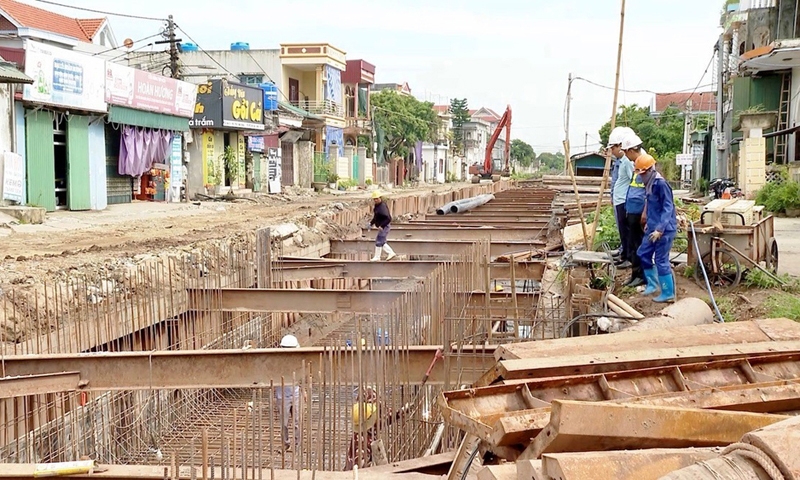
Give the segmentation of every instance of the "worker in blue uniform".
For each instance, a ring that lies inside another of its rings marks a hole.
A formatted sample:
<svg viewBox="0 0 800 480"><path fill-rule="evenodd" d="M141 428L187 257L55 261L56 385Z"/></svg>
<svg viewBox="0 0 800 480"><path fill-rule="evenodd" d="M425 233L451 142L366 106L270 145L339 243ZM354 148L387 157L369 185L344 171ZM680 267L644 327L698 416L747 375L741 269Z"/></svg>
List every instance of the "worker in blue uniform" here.
<svg viewBox="0 0 800 480"><path fill-rule="evenodd" d="M625 201L625 208L628 231L628 250L631 254L629 259L632 263L630 279L623 286L637 287L646 283L638 254L638 250L642 243L644 236L642 221L646 198L645 186L634 170L634 163L641 156L647 154L642 146L643 142L635 133L631 132L623 138L621 148L631 165L631 179Z"/></svg>
<svg viewBox="0 0 800 480"><path fill-rule="evenodd" d="M626 221L626 214L624 210L625 200L633 171L633 164L629 162L621 148L622 142L625 137L634 134L633 130L628 127L616 127L610 133L608 141L608 150L612 157L613 163L611 169L611 190L614 216L616 221L620 239L620 247L615 259L616 265L621 268L629 268L631 264L630 257L637 253L628 249L628 229Z"/></svg>
<svg viewBox="0 0 800 480"><path fill-rule="evenodd" d="M645 186L646 198L645 216L646 214L645 237L638 252L647 283L644 295L651 295L660 290L660 295L653 300L659 303L673 302L675 298L675 286L669 257L674 239L677 232L677 220L672 189L662 175L655 170L656 160L651 156L646 154L638 157L635 163L636 172L640 177Z"/></svg>

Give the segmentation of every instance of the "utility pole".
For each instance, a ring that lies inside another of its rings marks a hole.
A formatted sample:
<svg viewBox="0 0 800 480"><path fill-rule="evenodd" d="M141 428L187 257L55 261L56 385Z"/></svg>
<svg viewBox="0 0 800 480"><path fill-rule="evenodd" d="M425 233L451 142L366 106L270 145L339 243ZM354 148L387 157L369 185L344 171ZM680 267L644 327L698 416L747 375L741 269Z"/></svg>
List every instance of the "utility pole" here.
<svg viewBox="0 0 800 480"><path fill-rule="evenodd" d="M585 135L584 152L584 153L588 152L588 132L586 132Z"/></svg>
<svg viewBox="0 0 800 480"><path fill-rule="evenodd" d="M175 25L173 15L168 15L166 30L164 35L166 39L162 41L156 41L155 44L162 44L166 43L169 44L169 69L171 78L177 79L181 78L178 60L179 60L178 43L183 40L176 38Z"/></svg>
<svg viewBox="0 0 800 480"><path fill-rule="evenodd" d="M619 90L620 77L625 15L625 7L626 1L622 0L621 5L619 37L614 94L611 121L611 131L616 127L616 121ZM611 155L607 153L605 166L599 195L593 223L590 234L590 240L589 244L593 244L599 220L603 197L609 182L609 175L611 164Z"/></svg>
<svg viewBox="0 0 800 480"><path fill-rule="evenodd" d="M724 37L721 33L717 46L718 63L717 82L717 101L716 116L714 130L714 148L716 151L716 162L712 162L708 178L727 177L727 139L725 138L724 111L724 95L725 91L724 87L725 69L725 42Z"/></svg>
<svg viewBox="0 0 800 480"><path fill-rule="evenodd" d="M571 73L569 75L567 96L566 105L565 132L565 138L563 143L565 158L565 168L568 172L570 176L581 225L586 250L590 250L589 245L590 245L589 238L587 234L587 227L585 218L575 176L575 170L571 164L570 153L569 127L570 121L571 93L572 84L574 80Z"/></svg>

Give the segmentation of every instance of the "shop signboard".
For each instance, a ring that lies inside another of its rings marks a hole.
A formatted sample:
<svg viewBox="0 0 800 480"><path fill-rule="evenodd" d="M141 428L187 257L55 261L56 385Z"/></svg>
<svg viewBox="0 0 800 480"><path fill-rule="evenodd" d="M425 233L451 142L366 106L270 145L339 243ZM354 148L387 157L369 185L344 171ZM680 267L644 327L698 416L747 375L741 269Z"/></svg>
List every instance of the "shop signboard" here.
<svg viewBox="0 0 800 480"><path fill-rule="evenodd" d="M182 152L182 136L176 133L173 137L170 160L170 198L172 202L180 202L181 198L181 187L184 180L183 175Z"/></svg>
<svg viewBox="0 0 800 480"><path fill-rule="evenodd" d="M196 85L117 64L110 62L106 62L105 69L106 74L105 91L105 99L109 104L125 106L134 109L166 114L186 118L193 118L197 91Z"/></svg>
<svg viewBox="0 0 800 480"><path fill-rule="evenodd" d="M265 130L263 108L263 92L260 88L229 82L223 79L216 79L198 86L196 103L193 117L190 121L190 128L205 128L212 129L261 131Z"/></svg>
<svg viewBox="0 0 800 480"><path fill-rule="evenodd" d="M265 151L265 141L263 136L247 136L248 145L248 149L252 152L258 152L260 153Z"/></svg>
<svg viewBox="0 0 800 480"><path fill-rule="evenodd" d="M22 156L16 153L10 152L3 152L2 199L6 200L10 200L21 204L24 203L25 187L25 169L24 160Z"/></svg>
<svg viewBox="0 0 800 480"><path fill-rule="evenodd" d="M88 55L28 40L26 46L25 73L34 79L34 83L23 87L23 100L49 105L71 108L87 111L105 112L107 108L105 97L105 77L104 72L105 62L98 58Z"/></svg>

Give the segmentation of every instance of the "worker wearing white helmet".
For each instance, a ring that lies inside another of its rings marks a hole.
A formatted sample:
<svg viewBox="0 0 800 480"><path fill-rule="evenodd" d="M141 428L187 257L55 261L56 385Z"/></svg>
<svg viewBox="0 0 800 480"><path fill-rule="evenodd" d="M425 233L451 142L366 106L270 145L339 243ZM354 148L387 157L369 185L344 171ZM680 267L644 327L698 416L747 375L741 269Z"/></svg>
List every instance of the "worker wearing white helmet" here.
<svg viewBox="0 0 800 480"><path fill-rule="evenodd" d="M277 407L278 406L282 428L282 439L285 451L291 451L293 447L297 447L300 441L299 418L299 404L301 393L299 386L283 385L274 387ZM280 348L299 348L299 342L296 336L288 334L284 336L280 342ZM294 431L294 445L290 440L289 431L291 425Z"/></svg>
<svg viewBox="0 0 800 480"><path fill-rule="evenodd" d="M378 227L379 231L376 237L374 256L371 259L371 261L380 261L382 252L387 253L387 261L392 260L396 255L387 242L387 237L391 229L391 224L392 218L388 207L382 198L382 194L377 190L372 192L372 197L374 204L374 213L369 225L370 230L374 226Z"/></svg>
<svg viewBox="0 0 800 480"><path fill-rule="evenodd" d="M638 287L646 282L645 276L641 266L640 258L637 252L642 243L644 235L642 218L645 206L645 186L638 174L634 171L627 193L625 203L628 231L628 251L632 253L629 258L632 264L631 277L624 285L631 287ZM643 142L634 132L623 139L622 150L629 161L633 163L641 156L646 154L642 146Z"/></svg>
<svg viewBox="0 0 800 480"><path fill-rule="evenodd" d="M626 214L624 210L627 191L633 172L633 163L628 161L621 147L624 137L634 134L633 130L628 127L617 127L609 134L608 147L614 161L611 173L611 184L612 204L614 208L614 213L620 238L620 245L617 266L621 268L628 268L632 265L630 261L631 254L636 252L630 252L628 248L628 231L626 219Z"/></svg>

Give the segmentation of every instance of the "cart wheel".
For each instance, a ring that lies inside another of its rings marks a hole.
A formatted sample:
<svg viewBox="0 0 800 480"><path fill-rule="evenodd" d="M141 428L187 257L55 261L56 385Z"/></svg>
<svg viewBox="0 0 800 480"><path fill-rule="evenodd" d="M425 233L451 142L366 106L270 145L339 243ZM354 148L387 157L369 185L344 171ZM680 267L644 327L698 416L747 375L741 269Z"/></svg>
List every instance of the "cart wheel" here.
<svg viewBox="0 0 800 480"><path fill-rule="evenodd" d="M776 274L778 273L779 261L779 254L777 242L775 238L771 237L768 242L768 251L766 255L766 268L772 272Z"/></svg>
<svg viewBox="0 0 800 480"><path fill-rule="evenodd" d="M742 273L741 266L738 257L728 250L722 249L717 249L717 271L713 272L711 257L711 252L707 252L702 258L702 264L705 268L710 283L713 288L726 292L738 285L741 279ZM705 288L705 282L699 261L695 269L694 276L695 280L701 287Z"/></svg>

